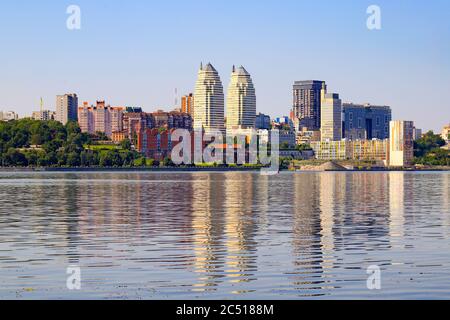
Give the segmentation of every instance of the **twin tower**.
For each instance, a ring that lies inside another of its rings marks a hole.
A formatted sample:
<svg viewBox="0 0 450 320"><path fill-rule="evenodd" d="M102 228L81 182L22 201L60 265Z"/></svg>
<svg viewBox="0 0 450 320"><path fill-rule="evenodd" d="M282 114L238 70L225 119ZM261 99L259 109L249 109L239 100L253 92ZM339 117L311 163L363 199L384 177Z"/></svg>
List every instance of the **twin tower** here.
<svg viewBox="0 0 450 320"><path fill-rule="evenodd" d="M202 64L198 73L194 96L194 128L199 129L203 128L206 131L219 131L223 132L228 131L251 129L255 127L256 111L256 100L255 89L250 75L242 66L238 68L233 67L227 98L227 107L226 126L225 123L225 102L223 86L219 75L216 69L210 63L205 66Z"/></svg>

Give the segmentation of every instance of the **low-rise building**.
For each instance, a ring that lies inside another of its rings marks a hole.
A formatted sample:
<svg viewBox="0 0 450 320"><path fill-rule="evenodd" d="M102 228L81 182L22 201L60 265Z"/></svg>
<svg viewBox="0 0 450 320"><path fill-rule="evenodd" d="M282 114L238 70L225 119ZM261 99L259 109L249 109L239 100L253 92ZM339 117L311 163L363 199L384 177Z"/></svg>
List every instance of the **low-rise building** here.
<svg viewBox="0 0 450 320"><path fill-rule="evenodd" d="M36 111L32 113L32 118L33 120L46 121L55 120L56 118L56 112L49 110L44 110L40 111Z"/></svg>
<svg viewBox="0 0 450 320"><path fill-rule="evenodd" d="M18 114L16 112L12 111L8 111L4 112L5 111L0 111L0 121L7 121L18 120L19 118Z"/></svg>
<svg viewBox="0 0 450 320"><path fill-rule="evenodd" d="M441 135L442 139L446 141L448 144L450 141L450 124L449 124L443 128Z"/></svg>
<svg viewBox="0 0 450 320"><path fill-rule="evenodd" d="M311 143L311 147L313 148L315 154L315 158L319 160L344 160L367 161L383 161L386 165L389 158L389 143L388 139L382 140L373 139L375 140L358 140L324 141Z"/></svg>

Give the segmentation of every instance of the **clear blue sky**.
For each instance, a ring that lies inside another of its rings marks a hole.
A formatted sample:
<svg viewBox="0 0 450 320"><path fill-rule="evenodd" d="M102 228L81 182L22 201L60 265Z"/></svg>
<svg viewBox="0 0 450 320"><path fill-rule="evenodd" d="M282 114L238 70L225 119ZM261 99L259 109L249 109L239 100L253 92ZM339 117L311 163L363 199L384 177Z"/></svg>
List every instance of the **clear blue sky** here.
<svg viewBox="0 0 450 320"><path fill-rule="evenodd" d="M139 105L149 112L159 107L170 109L174 103L174 88L178 88L180 94L192 91L200 62L212 62L220 73L225 89L228 85L232 64L243 65L252 75L257 90L258 110L273 116L288 115L292 100L292 83L296 80L316 79L327 81L329 90L339 93L344 101L363 102L392 105L395 119L415 120L418 127L437 130L450 120L450 0L419 1L389 0L304 1L300 0L270 1L215 0L129 1L108 0L38 1L9 1L0 3L1 76L0 81L0 110L15 108L22 116L39 107L39 97L43 97L47 108L54 108L56 94L76 91L82 101L94 102L97 98L106 100L113 105ZM82 30L70 32L66 27L66 8L72 4L78 4L82 11ZM370 32L366 26L366 8L372 4L378 4L382 10L382 30Z"/></svg>

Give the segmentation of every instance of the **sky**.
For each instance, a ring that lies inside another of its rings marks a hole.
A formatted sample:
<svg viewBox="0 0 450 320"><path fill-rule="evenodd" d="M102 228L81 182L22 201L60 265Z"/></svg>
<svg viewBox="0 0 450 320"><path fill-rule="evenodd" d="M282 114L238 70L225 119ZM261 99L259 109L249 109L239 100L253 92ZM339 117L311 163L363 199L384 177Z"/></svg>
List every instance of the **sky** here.
<svg viewBox="0 0 450 320"><path fill-rule="evenodd" d="M193 91L200 62L211 62L219 72L226 91L233 65L242 65L251 73L256 90L258 111L274 116L288 115L292 104L292 85L295 80L325 80L329 91L339 93L344 102L390 105L396 120L413 120L419 128L438 131L450 121L450 1L446 0L341 0L306 1L302 0L173 0L169 1L137 0L39 0L4 0L0 5L0 110L16 110L21 116L30 115L33 110L39 110L40 96L44 99L45 108L54 109L56 94L76 92L81 100L93 103L100 98L115 106L141 106L148 112L159 109L172 110L175 104L175 87L179 96ZM65 24L70 15L66 12L68 5L78 5L81 10L81 30L69 30ZM366 22L369 16L366 11L371 4L381 8L381 30L368 30Z"/></svg>

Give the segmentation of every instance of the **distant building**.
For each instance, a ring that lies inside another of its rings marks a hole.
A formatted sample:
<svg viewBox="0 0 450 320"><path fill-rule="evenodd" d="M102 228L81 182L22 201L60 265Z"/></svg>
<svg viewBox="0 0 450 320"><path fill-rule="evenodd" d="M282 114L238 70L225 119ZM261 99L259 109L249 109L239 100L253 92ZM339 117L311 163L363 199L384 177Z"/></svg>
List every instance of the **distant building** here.
<svg viewBox="0 0 450 320"><path fill-rule="evenodd" d="M0 111L0 121L7 121L18 120L19 118L18 114L13 111L5 111L7 112Z"/></svg>
<svg viewBox="0 0 450 320"><path fill-rule="evenodd" d="M205 66L201 65L198 74L194 96L194 128L203 129L206 131L215 130L225 132L224 98L223 86L217 71L210 63Z"/></svg>
<svg viewBox="0 0 450 320"><path fill-rule="evenodd" d="M355 160L368 161L382 161L387 164L389 149L389 140L379 140L376 139L372 140L362 140L350 141L346 142L350 145L349 152L349 159Z"/></svg>
<svg viewBox="0 0 450 320"><path fill-rule="evenodd" d="M422 138L422 133L423 135L422 129L419 129L415 127L413 129L413 133L414 141L416 141Z"/></svg>
<svg viewBox="0 0 450 320"><path fill-rule="evenodd" d="M346 160L369 161L378 161L387 164L389 147L389 141L387 140L356 140L352 141L348 140L334 141L323 141L310 143L314 151L316 159L321 160Z"/></svg>
<svg viewBox="0 0 450 320"><path fill-rule="evenodd" d="M310 144L313 142L317 142L321 141L321 131L317 130L308 130L304 129L298 132L297 133L297 143L298 145L305 144Z"/></svg>
<svg viewBox="0 0 450 320"><path fill-rule="evenodd" d="M250 75L243 66L236 68L233 66L230 83L227 96L227 124L226 122L227 132L231 133L235 130L246 130L255 128L256 112L256 98L255 89Z"/></svg>
<svg viewBox="0 0 450 320"><path fill-rule="evenodd" d="M274 128L288 130L294 130L294 125L293 121L289 117L285 116L281 117L278 117L273 120L272 125Z"/></svg>
<svg viewBox="0 0 450 320"><path fill-rule="evenodd" d="M307 130L320 130L321 122L321 91L326 89L326 83L323 81L309 80L311 81L295 81L293 88L293 116L296 128L294 129L298 131L304 128Z"/></svg>
<svg viewBox="0 0 450 320"><path fill-rule="evenodd" d="M291 131L285 130L280 130L279 133L279 145L281 146L285 144L286 145L290 148L295 148L297 144L296 139L296 135L294 131L290 130Z"/></svg>
<svg viewBox="0 0 450 320"><path fill-rule="evenodd" d="M402 167L406 166L411 165L414 155L414 138L413 134L414 124L412 121L390 121L390 135L389 162L390 166L397 167Z"/></svg>
<svg viewBox="0 0 450 320"><path fill-rule="evenodd" d="M311 145L312 149L314 150L315 158L319 160L345 160L349 159L349 156L351 152L350 148L350 144L344 140L339 141L330 141L312 142Z"/></svg>
<svg viewBox="0 0 450 320"><path fill-rule="evenodd" d="M110 139L113 132L119 132L123 131L123 116L125 107L115 107L107 106L104 101L97 101L96 106L90 106L86 101L78 110L78 122L82 132L93 134L100 132L106 134Z"/></svg>
<svg viewBox="0 0 450 320"><path fill-rule="evenodd" d="M271 120L270 116L260 113L256 115L256 117L255 126L257 130L261 130L259 129L266 130L270 130L271 128Z"/></svg>
<svg viewBox="0 0 450 320"><path fill-rule="evenodd" d="M193 111L194 103L194 97L192 93L189 94L184 96L183 96L181 100L181 112L184 113L188 114L192 116L194 115L194 109Z"/></svg>
<svg viewBox="0 0 450 320"><path fill-rule="evenodd" d="M392 112L390 106L373 106L369 104L363 105L348 103L343 103L344 123L343 137L349 140L379 139L382 140L389 138L389 124L392 119Z"/></svg>
<svg viewBox="0 0 450 320"><path fill-rule="evenodd" d="M441 135L442 139L444 139L448 144L450 141L450 124L446 126L445 126L442 131Z"/></svg>
<svg viewBox="0 0 450 320"><path fill-rule="evenodd" d="M40 111L36 111L32 113L32 119L35 120L44 121L55 120L56 116L56 112L49 110L44 110Z"/></svg>
<svg viewBox="0 0 450 320"><path fill-rule="evenodd" d="M321 139L324 141L338 141L342 140L342 102L338 94L334 93L325 93L325 90L322 90L321 111Z"/></svg>
<svg viewBox="0 0 450 320"><path fill-rule="evenodd" d="M58 95L56 98L56 121L60 122L64 125L71 121L78 121L78 98L76 94L66 94L64 95Z"/></svg>

